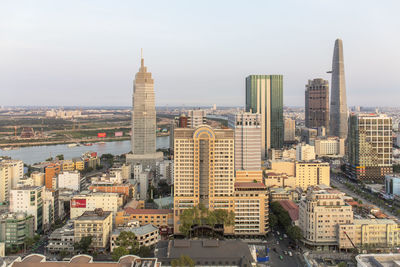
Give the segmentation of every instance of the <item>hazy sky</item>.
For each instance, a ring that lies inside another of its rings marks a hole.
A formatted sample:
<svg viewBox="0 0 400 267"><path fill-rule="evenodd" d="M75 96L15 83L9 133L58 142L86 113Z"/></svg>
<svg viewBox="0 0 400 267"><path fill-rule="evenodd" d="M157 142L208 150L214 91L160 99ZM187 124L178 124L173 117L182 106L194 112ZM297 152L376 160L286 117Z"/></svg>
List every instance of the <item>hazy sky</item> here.
<svg viewBox="0 0 400 267"><path fill-rule="evenodd" d="M326 71L330 70L335 38L343 39L348 105L389 106L399 106L400 92L400 1L330 0L213 1L101 1L97 0L89 1L42 1L0 0L0 105L131 105L132 83L140 64L140 47L144 48L145 63L154 76L157 105L244 105L244 80L248 74L284 74L284 105L304 106L304 88L308 79L320 77L331 80Z"/></svg>

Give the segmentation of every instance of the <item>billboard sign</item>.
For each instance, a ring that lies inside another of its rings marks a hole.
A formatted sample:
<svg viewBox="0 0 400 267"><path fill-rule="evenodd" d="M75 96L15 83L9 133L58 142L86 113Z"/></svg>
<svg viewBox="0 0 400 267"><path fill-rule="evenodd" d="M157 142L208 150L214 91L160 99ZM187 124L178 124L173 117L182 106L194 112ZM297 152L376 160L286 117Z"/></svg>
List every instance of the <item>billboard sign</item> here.
<svg viewBox="0 0 400 267"><path fill-rule="evenodd" d="M86 208L86 199L72 199L71 202L71 208Z"/></svg>
<svg viewBox="0 0 400 267"><path fill-rule="evenodd" d="M123 132L121 131L117 132L115 132L115 137L122 137L123 136Z"/></svg>
<svg viewBox="0 0 400 267"><path fill-rule="evenodd" d="M106 137L106 133L104 131L103 133L99 133L97 134L98 138L105 138Z"/></svg>

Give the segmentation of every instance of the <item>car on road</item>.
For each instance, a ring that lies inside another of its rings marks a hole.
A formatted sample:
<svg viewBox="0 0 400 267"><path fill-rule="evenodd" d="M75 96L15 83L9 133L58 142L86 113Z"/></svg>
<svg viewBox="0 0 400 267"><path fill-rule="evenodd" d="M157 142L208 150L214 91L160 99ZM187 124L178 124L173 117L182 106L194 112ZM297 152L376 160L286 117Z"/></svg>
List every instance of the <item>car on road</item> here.
<svg viewBox="0 0 400 267"><path fill-rule="evenodd" d="M289 256L293 256L292 252L290 251L288 252Z"/></svg>
<svg viewBox="0 0 400 267"><path fill-rule="evenodd" d="M276 244L279 245L279 241L276 241Z"/></svg>
<svg viewBox="0 0 400 267"><path fill-rule="evenodd" d="M285 238L289 237L285 234L282 236Z"/></svg>
<svg viewBox="0 0 400 267"><path fill-rule="evenodd" d="M286 256L287 254L289 253L285 250L283 251Z"/></svg>
<svg viewBox="0 0 400 267"><path fill-rule="evenodd" d="M280 260L283 260L283 256L281 255L279 256Z"/></svg>
<svg viewBox="0 0 400 267"><path fill-rule="evenodd" d="M273 250L276 254L277 252L277 250L274 246Z"/></svg>

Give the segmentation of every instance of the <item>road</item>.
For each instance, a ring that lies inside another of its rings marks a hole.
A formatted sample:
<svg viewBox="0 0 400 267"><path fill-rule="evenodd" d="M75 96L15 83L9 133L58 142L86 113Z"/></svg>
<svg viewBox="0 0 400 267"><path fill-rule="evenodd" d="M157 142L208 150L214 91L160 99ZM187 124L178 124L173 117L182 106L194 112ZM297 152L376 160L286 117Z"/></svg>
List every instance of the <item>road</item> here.
<svg viewBox="0 0 400 267"><path fill-rule="evenodd" d="M330 183L341 191L354 198L357 198L361 200L365 204L377 206L377 205L357 194L351 190L347 188L345 184L342 183L347 182L353 183L355 186L359 186L359 185L351 181L346 178L340 177L333 173L331 173L331 178ZM391 212L386 209L385 207L379 206L380 209L386 214L393 217L400 219L399 217L395 215ZM370 193L361 188L360 189L360 190L364 190L366 193ZM341 178L342 182L340 180Z"/></svg>
<svg viewBox="0 0 400 267"><path fill-rule="evenodd" d="M296 250L289 248L289 238L283 238L283 235L280 231L280 237L282 237L282 241L276 233L276 231L272 231L266 241L259 243L254 243L257 248L264 249L267 247L269 248L269 255L270 261L265 263L258 263L258 266L268 266L291 267L300 267L304 266L302 259L302 255L298 249ZM284 251L292 251L292 257L287 254L285 256ZM279 258L280 254L283 258L282 260ZM274 250L275 247L276 253Z"/></svg>

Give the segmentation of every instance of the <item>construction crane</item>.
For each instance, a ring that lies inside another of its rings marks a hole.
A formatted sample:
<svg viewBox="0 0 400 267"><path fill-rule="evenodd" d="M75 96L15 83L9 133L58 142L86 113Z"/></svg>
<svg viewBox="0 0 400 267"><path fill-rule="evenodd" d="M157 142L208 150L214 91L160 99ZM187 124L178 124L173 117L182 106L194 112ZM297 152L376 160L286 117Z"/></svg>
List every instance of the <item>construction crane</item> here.
<svg viewBox="0 0 400 267"><path fill-rule="evenodd" d="M360 251L355 245L351 239L346 232L347 231L343 231L346 236L349 240L352 245L357 251L359 254L360 252Z"/></svg>

